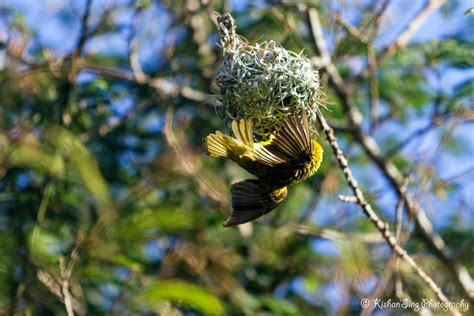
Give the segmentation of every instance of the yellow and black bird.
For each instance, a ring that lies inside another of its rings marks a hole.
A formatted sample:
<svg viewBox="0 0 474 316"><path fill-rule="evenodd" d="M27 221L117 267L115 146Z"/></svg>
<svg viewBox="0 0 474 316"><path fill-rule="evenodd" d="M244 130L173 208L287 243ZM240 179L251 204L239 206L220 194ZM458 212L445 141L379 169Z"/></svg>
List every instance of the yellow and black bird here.
<svg viewBox="0 0 474 316"><path fill-rule="evenodd" d="M284 201L288 193L287 186L307 178L317 171L321 163L323 155L323 149L317 141L311 139L306 113L303 111L301 118L295 115L286 119L278 131L270 135L268 141L262 142L254 142L252 130L252 122L248 120L232 121L232 130L235 138L218 131L207 136L205 142L207 153L214 157L221 157L230 159L249 172L257 177L257 179L249 179L231 185L232 203L231 214L223 226L227 227L242 224L253 220L273 210Z"/></svg>

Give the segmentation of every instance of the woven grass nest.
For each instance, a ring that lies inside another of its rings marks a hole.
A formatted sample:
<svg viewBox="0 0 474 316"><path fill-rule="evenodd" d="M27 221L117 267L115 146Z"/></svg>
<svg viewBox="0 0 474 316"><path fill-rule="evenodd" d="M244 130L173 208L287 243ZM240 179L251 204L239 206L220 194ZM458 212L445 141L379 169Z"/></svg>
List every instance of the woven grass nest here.
<svg viewBox="0 0 474 316"><path fill-rule="evenodd" d="M244 38L236 36L234 21L228 13L218 17L220 35L223 52L223 62L217 73L216 82L219 90L217 95L222 104L217 110L220 116L227 122L238 119L252 119L257 134L264 136L278 129L285 118L296 113L301 114L304 109L307 113L310 125L314 132L314 124L319 111L322 94L320 87L320 80L318 72L311 67L309 60L303 56L287 50L273 41L258 43L251 45Z"/></svg>

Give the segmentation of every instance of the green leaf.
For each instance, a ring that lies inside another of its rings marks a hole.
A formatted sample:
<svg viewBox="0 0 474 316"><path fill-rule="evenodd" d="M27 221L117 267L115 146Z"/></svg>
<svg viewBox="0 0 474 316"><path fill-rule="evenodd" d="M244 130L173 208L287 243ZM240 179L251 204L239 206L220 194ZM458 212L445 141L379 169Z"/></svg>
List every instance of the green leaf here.
<svg viewBox="0 0 474 316"><path fill-rule="evenodd" d="M144 209L138 212L134 212L120 220L112 231L114 235L121 239L132 240L147 240L155 237L159 233L175 233L183 230L192 228L194 223L194 217L192 211L180 209L173 207L175 208L151 209Z"/></svg>
<svg viewBox="0 0 474 316"><path fill-rule="evenodd" d="M124 255L119 254L111 258L111 262L128 268L133 271L139 273L143 272L143 265L131 259Z"/></svg>
<svg viewBox="0 0 474 316"><path fill-rule="evenodd" d="M340 263L342 269L349 277L354 278L363 278L368 276L371 270L370 255L366 247L363 243L354 241L350 241L348 242L342 242L339 244L341 251Z"/></svg>
<svg viewBox="0 0 474 316"><path fill-rule="evenodd" d="M99 205L99 209L103 212L109 211L112 204L108 187L99 169L97 161L95 159L77 137L72 134L64 128L55 126L46 131L46 137L62 154L66 158L71 161L75 171L77 171L84 185L97 201Z"/></svg>
<svg viewBox="0 0 474 316"><path fill-rule="evenodd" d="M278 299L274 297L270 296L266 296L261 299L261 300L265 307L268 308L271 313L271 315L302 315L299 311L297 306L291 302L287 300L283 299Z"/></svg>
<svg viewBox="0 0 474 316"><path fill-rule="evenodd" d="M28 242L28 247L32 257L34 261L42 265L47 266L52 263L56 264L59 257L69 245L70 241L67 241L60 238L60 236L41 228L37 225L31 230Z"/></svg>
<svg viewBox="0 0 474 316"><path fill-rule="evenodd" d="M394 57L386 61L384 64L389 64L393 69L397 70L404 66L412 67L419 67L430 66L436 64L442 64L444 65L463 69L470 68L474 65L474 44L470 42L449 38L451 39L439 40L433 40L426 42L412 44L397 52Z"/></svg>
<svg viewBox="0 0 474 316"><path fill-rule="evenodd" d="M63 178L65 167L64 161L60 155L56 153L52 153L42 149L40 146L26 142L15 145L4 149L8 154L6 157L6 165L9 167L16 167L32 169L42 173L46 173L59 179Z"/></svg>
<svg viewBox="0 0 474 316"><path fill-rule="evenodd" d="M474 84L472 80L467 80L460 83L454 87L454 97L458 99L472 97L474 94Z"/></svg>
<svg viewBox="0 0 474 316"><path fill-rule="evenodd" d="M150 284L137 296L137 301L145 304L153 308L159 306L161 301L166 300L178 304L182 304L191 307L204 314L209 315L220 315L224 313L223 303L215 296L202 287L198 286L194 284L178 280L167 280L165 281L157 281Z"/></svg>
<svg viewBox="0 0 474 316"><path fill-rule="evenodd" d="M420 109L430 101L433 97L433 93L426 88L426 78L421 71L414 71L413 67L404 68L394 69L385 69L380 71L378 76L379 80L380 94L381 99L386 100L389 104L409 105L415 108Z"/></svg>

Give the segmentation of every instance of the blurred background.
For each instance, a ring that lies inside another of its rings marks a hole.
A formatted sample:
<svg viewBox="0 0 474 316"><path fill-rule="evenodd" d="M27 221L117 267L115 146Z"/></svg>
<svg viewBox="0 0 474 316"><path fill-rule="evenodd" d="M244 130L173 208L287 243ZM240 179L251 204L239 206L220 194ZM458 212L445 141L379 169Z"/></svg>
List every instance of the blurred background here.
<svg viewBox="0 0 474 316"><path fill-rule="evenodd" d="M232 13L240 33L252 43L271 39L298 53L302 51L320 73L326 98L326 115L360 185L378 214L400 235L400 242L453 302L474 302L474 243L474 114L473 110L474 14L464 14L474 2L433 0L336 1L104 0L0 0L0 314L13 315L205 315L301 315L370 313L374 307L361 311L360 300L364 297L419 302L436 296L410 268L391 254L390 249L356 204L350 202L351 193L322 133L318 138L326 150L322 167L312 178L291 188L285 205L254 223L236 228L221 227L229 212L229 184L250 177L233 163L205 156L202 141L211 131L228 129L216 114L216 89L213 80L221 59L213 11ZM396 314L401 310L375 308L377 315Z"/></svg>

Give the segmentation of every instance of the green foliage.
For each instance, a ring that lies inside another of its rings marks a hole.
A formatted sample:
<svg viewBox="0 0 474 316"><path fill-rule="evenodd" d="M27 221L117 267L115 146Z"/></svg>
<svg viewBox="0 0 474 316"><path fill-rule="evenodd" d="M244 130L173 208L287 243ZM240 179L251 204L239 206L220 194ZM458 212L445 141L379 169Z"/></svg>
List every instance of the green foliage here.
<svg viewBox="0 0 474 316"><path fill-rule="evenodd" d="M168 207L162 207L164 208L152 210L147 208L139 211L132 212L131 214L120 219L117 223L113 233L115 238L122 240L125 242L133 242L149 240L155 238L160 235L175 234L179 234L194 227L194 221L195 214L178 208Z"/></svg>
<svg viewBox="0 0 474 316"><path fill-rule="evenodd" d="M176 280L162 280L164 281L155 282L146 286L137 296L136 299L138 304L143 303L152 307L160 306L163 300L168 300L172 302L189 306L206 315L211 315L222 314L224 310L222 302L216 297L203 288L193 284Z"/></svg>
<svg viewBox="0 0 474 316"><path fill-rule="evenodd" d="M282 300L274 298L274 297L269 296L267 297L262 298L262 302L263 304L267 309L269 314L274 315L303 315L298 309L298 308L295 304L291 302L286 300Z"/></svg>
<svg viewBox="0 0 474 316"><path fill-rule="evenodd" d="M385 100L393 107L398 108L402 105L411 107L420 110L430 101L434 99L431 91L424 88L426 81L426 77L420 71L413 71L413 64L408 67L397 67L397 69L391 69L381 72L379 76L380 94L381 99ZM399 116L403 115L404 111L395 111ZM399 118L403 119L403 116Z"/></svg>
<svg viewBox="0 0 474 316"><path fill-rule="evenodd" d="M221 227L230 210L230 184L250 176L235 164L205 157L201 140L213 131L227 128L215 109L217 87L214 80L223 58L216 29L208 13L230 7L223 1L117 1L109 7L93 0L83 47L79 40L85 1L58 1L53 8L2 3L0 14L0 314L65 315L64 292L69 291L75 315L307 315L360 313L359 299L373 291L373 283L387 270L390 254L386 245L370 239L375 230L355 203L342 203L337 196L351 194L317 123L314 127L325 150L322 166L315 176L291 188L285 204L254 223L230 229ZM363 118L362 129L376 138L383 155L392 148L403 147L388 158L410 180L408 189L414 193L452 252L473 275L472 223L467 220L472 202L465 194L470 172L452 177L450 171L472 152L468 124L472 119L472 78L462 75L458 81L444 78L449 73L463 74L474 65L473 44L461 29L446 38L409 43L378 63L373 79L365 70L368 46L347 33L332 17L335 2L270 1L264 5L234 1L237 32L250 40L240 68L227 69L232 75L235 107L243 94L254 94L263 107L273 106L285 112L285 102L298 103L300 108L313 106L314 97L328 109L323 111L336 134L361 188L367 192L374 209L392 225L397 202L396 191L377 169L377 163L361 149L360 142L347 118L347 110L323 67L317 76L311 63L319 58L306 8L317 7L334 62L346 88L352 92L350 101L368 114L370 107L369 79L378 81L379 113L373 119ZM430 246L420 240L405 213L401 242L451 299L465 297L448 266L433 257ZM374 31L375 0L372 9L357 2L347 2L340 8L343 18L348 13L366 35ZM403 261L399 268L404 291L415 300L434 295ZM290 99L272 98L273 83L263 79L256 85L266 93L259 95L252 84L258 76L255 69L281 84ZM265 50L255 44L264 42L282 54L290 67L278 72L279 64L265 60ZM423 134L405 146L410 129L433 121L433 132L427 140ZM397 299L392 278L381 298ZM385 25L391 12L383 14L377 39L385 39ZM442 8L449 14L457 12L455 3ZM377 57L385 46L375 43ZM33 8L38 8L40 19L34 19ZM292 53L302 51L308 60ZM300 90L301 79L309 90ZM462 18L470 24L471 15ZM227 56L228 62L239 56Z"/></svg>

